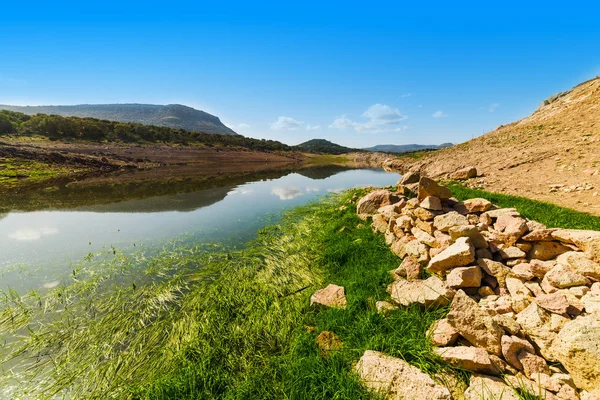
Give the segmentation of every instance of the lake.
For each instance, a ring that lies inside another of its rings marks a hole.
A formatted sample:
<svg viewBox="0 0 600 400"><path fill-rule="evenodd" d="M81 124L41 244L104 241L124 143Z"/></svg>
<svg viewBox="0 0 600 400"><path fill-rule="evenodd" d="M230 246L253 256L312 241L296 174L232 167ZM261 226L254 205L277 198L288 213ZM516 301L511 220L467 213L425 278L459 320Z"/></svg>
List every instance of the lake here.
<svg viewBox="0 0 600 400"><path fill-rule="evenodd" d="M122 185L90 185L79 182L58 182L51 187L21 192L14 196L4 198L0 207L0 289L12 288L23 294L31 289L44 292L60 284L72 272L72 264L82 259L88 254L111 250L128 251L145 247L158 247L175 238L204 243L216 243L239 247L255 236L257 231L277 219L277 214L286 209L313 201L322 196L355 187L394 185L400 176L377 169L348 169L340 167L316 167L294 171L280 171L244 176L223 176L192 184L187 181L164 183L157 182Z"/></svg>

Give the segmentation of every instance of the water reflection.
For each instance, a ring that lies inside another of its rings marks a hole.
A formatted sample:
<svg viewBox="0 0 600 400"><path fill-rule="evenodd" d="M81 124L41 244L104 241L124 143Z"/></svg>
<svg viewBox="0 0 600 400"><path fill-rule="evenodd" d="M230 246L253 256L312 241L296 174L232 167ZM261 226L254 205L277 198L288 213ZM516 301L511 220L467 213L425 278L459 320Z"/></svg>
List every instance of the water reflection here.
<svg viewBox="0 0 600 400"><path fill-rule="evenodd" d="M17 287L19 291L43 287L58 282L71 272L70 262L82 259L88 252L96 252L113 246L120 249L127 249L134 245L156 245L186 234L192 235L195 241L234 244L243 243L254 236L258 230L270 221L266 218L287 208L313 201L319 196L353 187L369 185L384 186L394 184L399 176L379 170L342 170L335 168L329 171L321 167L315 172L299 172L279 171L275 176L271 173L262 176L219 178L217 188L215 181L203 182L211 187L199 189L189 182L181 182L180 188L182 192L163 194L177 188L174 184L155 183L156 190L152 192L152 184L141 188L127 184L125 188L107 185L103 188L80 185L64 185L61 190L45 191L27 195L29 199L37 198L36 202L27 203L28 208L36 204L40 211L9 211L0 222L0 289L8 286ZM128 187L135 196L126 196ZM23 279L23 271L27 271L27 278ZM12 208L5 203L1 207Z"/></svg>

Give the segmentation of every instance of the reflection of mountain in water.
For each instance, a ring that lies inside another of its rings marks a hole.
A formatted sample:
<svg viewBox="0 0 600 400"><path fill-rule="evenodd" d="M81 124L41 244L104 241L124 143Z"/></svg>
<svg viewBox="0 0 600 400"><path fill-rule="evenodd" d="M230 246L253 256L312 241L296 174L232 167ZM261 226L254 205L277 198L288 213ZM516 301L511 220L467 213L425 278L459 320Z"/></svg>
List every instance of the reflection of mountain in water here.
<svg viewBox="0 0 600 400"><path fill-rule="evenodd" d="M323 166L317 166L298 170L295 172L311 179L320 180L325 179L344 171L351 170L352 168L342 166L328 165Z"/></svg>

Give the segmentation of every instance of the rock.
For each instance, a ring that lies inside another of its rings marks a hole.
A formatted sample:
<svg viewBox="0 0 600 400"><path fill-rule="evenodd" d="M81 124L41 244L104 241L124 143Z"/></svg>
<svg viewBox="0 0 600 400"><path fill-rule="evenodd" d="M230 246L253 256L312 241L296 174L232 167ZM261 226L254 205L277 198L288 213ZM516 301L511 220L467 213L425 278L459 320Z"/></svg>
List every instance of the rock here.
<svg viewBox="0 0 600 400"><path fill-rule="evenodd" d="M418 183L420 179L420 174L417 170L417 172L413 171L409 171L401 177L402 178L398 181L397 185L405 185L414 183Z"/></svg>
<svg viewBox="0 0 600 400"><path fill-rule="evenodd" d="M417 262L426 263L429 261L429 247L423 243L418 240L409 240L404 246L404 250L407 255L415 258L419 261Z"/></svg>
<svg viewBox="0 0 600 400"><path fill-rule="evenodd" d="M431 221L425 221L418 219L417 218L414 222L414 226L431 235L435 234L435 229L433 226L433 222Z"/></svg>
<svg viewBox="0 0 600 400"><path fill-rule="evenodd" d="M392 357L376 351L367 350L360 359L356 366L356 370L361 380L367 388L390 399L412 399L451 400L452 397L448 389L443 386L438 384L429 376L401 359Z"/></svg>
<svg viewBox="0 0 600 400"><path fill-rule="evenodd" d="M520 279L515 278L511 277L506 277L506 285L509 292L511 296L511 301L512 307L517 313L525 309L529 305L532 300L531 293L527 287L523 283Z"/></svg>
<svg viewBox="0 0 600 400"><path fill-rule="evenodd" d="M515 245L516 247L526 253L530 251L532 247L532 244L527 242L517 242Z"/></svg>
<svg viewBox="0 0 600 400"><path fill-rule="evenodd" d="M524 284L532 293L535 297L545 294L545 293L537 282L533 282L527 281L529 282L524 282Z"/></svg>
<svg viewBox="0 0 600 400"><path fill-rule="evenodd" d="M473 374L470 379L469 388L465 391L464 396L465 400L519 400L520 398L518 394L500 378L482 375Z"/></svg>
<svg viewBox="0 0 600 400"><path fill-rule="evenodd" d="M440 319L442 320L435 321L427 332L427 335L430 339L433 345L442 347L447 346L453 345L456 341L459 335L457 331L448 323L447 319Z"/></svg>
<svg viewBox="0 0 600 400"><path fill-rule="evenodd" d="M443 272L450 268L467 265L475 260L475 249L469 242L468 238L458 238L456 242L440 253L431 259L427 267L429 271L434 273Z"/></svg>
<svg viewBox="0 0 600 400"><path fill-rule="evenodd" d="M562 242L576 245L580 249L584 251L589 258L596 262L600 262L600 231L580 230L558 229L551 234L553 238Z"/></svg>
<svg viewBox="0 0 600 400"><path fill-rule="evenodd" d="M525 351L522 351L517 354L518 359L523 366L523 371L526 377L531 378L539 374L549 374L550 372L548 366L543 358L538 356L533 353Z"/></svg>
<svg viewBox="0 0 600 400"><path fill-rule="evenodd" d="M552 294L546 294L539 296L535 298L535 302L541 307L546 310L553 313L561 315L566 314L570 306L566 296L564 294L556 292Z"/></svg>
<svg viewBox="0 0 600 400"><path fill-rule="evenodd" d="M347 304L344 287L335 285L330 283L326 288L319 290L312 295L310 299L310 304L313 305L345 309Z"/></svg>
<svg viewBox="0 0 600 400"><path fill-rule="evenodd" d="M423 221L428 221L433 219L436 215L436 214L431 211L421 207L418 207L413 210L413 214L419 219Z"/></svg>
<svg viewBox="0 0 600 400"><path fill-rule="evenodd" d="M409 216L403 215L396 219L396 226L405 231L409 231L412 227L412 220Z"/></svg>
<svg viewBox="0 0 600 400"><path fill-rule="evenodd" d="M557 336L553 329L551 322L551 313L543 309L533 302L524 310L517 314L516 320L521 327L521 331L525 334L528 339L536 345L543 357L550 361L557 361L553 353L552 345Z"/></svg>
<svg viewBox="0 0 600 400"><path fill-rule="evenodd" d="M587 285L590 283L588 279L581 275L560 264L558 264L546 273L545 277L551 285L557 288L567 288L573 286Z"/></svg>
<svg viewBox="0 0 600 400"><path fill-rule="evenodd" d="M588 278L596 280L600 280L600 264L590 259L582 252L577 252L572 251L561 254L557 259L558 263L569 267L574 271Z"/></svg>
<svg viewBox="0 0 600 400"><path fill-rule="evenodd" d="M557 398L561 400L580 400L580 397L577 391L572 387L568 385L563 385L557 394Z"/></svg>
<svg viewBox="0 0 600 400"><path fill-rule="evenodd" d="M402 198L400 201L394 204L381 207L376 211L384 217L384 219L389 220L394 218L401 212L402 208L406 205L406 201Z"/></svg>
<svg viewBox="0 0 600 400"><path fill-rule="evenodd" d="M600 295L596 293L586 293L581 299L582 302L587 313L596 313L600 311Z"/></svg>
<svg viewBox="0 0 600 400"><path fill-rule="evenodd" d="M426 197L431 196L439 198L441 200L446 200L452 197L452 195L449 189L436 183L434 180L425 177L421 177L419 182L418 191L418 200L423 201Z"/></svg>
<svg viewBox="0 0 600 400"><path fill-rule="evenodd" d="M441 211L442 207L440 199L436 197L431 196L427 196L420 204L420 208L421 207L428 210L437 211Z"/></svg>
<svg viewBox="0 0 600 400"><path fill-rule="evenodd" d="M469 199L464 201L463 204L469 214L470 213L485 212L491 209L492 205L491 201L481 198L475 198Z"/></svg>
<svg viewBox="0 0 600 400"><path fill-rule="evenodd" d="M540 278L538 279L543 279L546 273L552 269L556 264L555 262L551 261L544 261L533 259L529 262L530 268L535 277Z"/></svg>
<svg viewBox="0 0 600 400"><path fill-rule="evenodd" d="M524 281L528 281L534 279L534 274L532 273L530 264L526 263L521 263L514 266L511 270L510 275L520 279Z"/></svg>
<svg viewBox="0 0 600 400"><path fill-rule="evenodd" d="M493 320L502 328L507 332L513 335L515 335L519 333L521 329L519 325L511 315L507 314L498 314L493 316Z"/></svg>
<svg viewBox="0 0 600 400"><path fill-rule="evenodd" d="M436 238L424 231L419 228L415 227L411 228L411 232L421 243L425 244L430 247L441 247L441 245L437 240Z"/></svg>
<svg viewBox="0 0 600 400"><path fill-rule="evenodd" d="M581 298L589 292L590 290L591 289L586 286L574 286L576 287L571 287L568 289L571 294L578 298Z"/></svg>
<svg viewBox="0 0 600 400"><path fill-rule="evenodd" d="M389 302L385 301L376 301L375 305L377 312L378 313L383 315L386 316L391 312L398 309L399 308L395 305Z"/></svg>
<svg viewBox="0 0 600 400"><path fill-rule="evenodd" d="M486 297L491 295L495 295L495 294L492 288L488 286L481 286L478 290L478 294L482 297Z"/></svg>
<svg viewBox="0 0 600 400"><path fill-rule="evenodd" d="M559 243L552 241L542 241L538 242L533 242L532 248L528 253L528 259L536 259L544 261L553 259L562 254L571 250L570 248L563 245Z"/></svg>
<svg viewBox="0 0 600 400"><path fill-rule="evenodd" d="M371 227L376 231L382 233L386 232L388 226L388 222L385 220L381 214L374 214L372 218L372 222Z"/></svg>
<svg viewBox="0 0 600 400"><path fill-rule="evenodd" d="M527 241L553 241L552 233L558 229L555 228L551 228L553 229L549 229L535 230L522 237L522 240Z"/></svg>
<svg viewBox="0 0 600 400"><path fill-rule="evenodd" d="M476 258L480 258L491 259L493 258L493 256L489 249L477 249L476 252Z"/></svg>
<svg viewBox="0 0 600 400"><path fill-rule="evenodd" d="M445 361L456 367L470 371L488 374L495 375L500 373L499 369L493 364L486 350L478 347L457 346L455 347L446 347L434 348L433 351Z"/></svg>
<svg viewBox="0 0 600 400"><path fill-rule="evenodd" d="M499 250L499 253L503 259L522 258L526 257L526 253L514 246L510 246L510 247L503 248Z"/></svg>
<svg viewBox="0 0 600 400"><path fill-rule="evenodd" d="M526 340L515 336L510 336L504 335L501 340L502 354L507 363L515 368L520 371L524 370L523 369L523 365L518 356L522 352L527 352L531 354L535 354L535 350L532 344Z"/></svg>
<svg viewBox="0 0 600 400"><path fill-rule="evenodd" d="M519 390L521 392L525 392L529 394L528 396L519 397L522 399L529 399L531 398L547 400L559 400L555 395L547 391L541 387L537 382L530 380L526 377L521 374L517 374L516 376L505 375L504 379L507 384L512 387Z"/></svg>
<svg viewBox="0 0 600 400"><path fill-rule="evenodd" d="M469 266L467 267L461 267L453 268L448 274L446 278L446 283L449 287L453 289L473 287L477 287L481 286L482 272L480 266Z"/></svg>
<svg viewBox="0 0 600 400"><path fill-rule="evenodd" d="M334 351L340 350L343 346L343 344L339 337L335 333L328 331L322 331L316 339L317 346L318 346L321 352L322 356L325 356Z"/></svg>
<svg viewBox="0 0 600 400"><path fill-rule="evenodd" d="M586 316L581 316L573 320L566 323L559 333L554 345L554 351L558 359L568 371L577 387L590 391L600 391L600 342L598 339L600 336L600 316L597 314L591 314Z"/></svg>
<svg viewBox="0 0 600 400"><path fill-rule="evenodd" d="M443 232L448 232L450 228L457 226L469 225L468 218L454 211L448 213L436 216L434 219L434 227L439 230Z"/></svg>
<svg viewBox="0 0 600 400"><path fill-rule="evenodd" d="M455 329L466 339L475 346L484 348L492 354L501 355L501 338L504 333L503 329L494 321L490 314L481 308L474 300L469 297L461 290L459 290L452 301L447 319L451 326Z"/></svg>
<svg viewBox="0 0 600 400"><path fill-rule="evenodd" d="M504 241L507 246L511 246L515 244L524 234L528 229L526 220L520 217L515 217L508 214L501 214L497 219L495 225L495 229L504 234Z"/></svg>
<svg viewBox="0 0 600 400"><path fill-rule="evenodd" d="M401 200L400 197L393 193L388 190L380 189L382 190L376 190L368 194L360 199L357 204L357 214L363 219L376 213L379 208L399 202Z"/></svg>
<svg viewBox="0 0 600 400"><path fill-rule="evenodd" d="M404 272L403 276L408 280L413 280L420 279L423 269L422 264L414 257L409 256L404 258L399 268Z"/></svg>
<svg viewBox="0 0 600 400"><path fill-rule="evenodd" d="M448 232L453 242L454 241L461 237L468 237L473 245L476 249L487 248L488 245L485 239L479 231L476 226L470 225L463 225L459 226L454 226L449 228Z"/></svg>
<svg viewBox="0 0 600 400"><path fill-rule="evenodd" d="M490 210L485 212L489 217L494 218L498 218L503 215L507 215L515 217L519 217L520 215L518 211L514 208L500 208L498 209Z"/></svg>
<svg viewBox="0 0 600 400"><path fill-rule="evenodd" d="M467 180L473 178L477 176L477 169L474 167L465 167L450 174L450 179L459 180Z"/></svg>
<svg viewBox="0 0 600 400"><path fill-rule="evenodd" d="M480 258L477 262L480 267L489 275L496 278L498 285L502 288L506 288L506 278L509 274L511 272L510 268L499 262L494 261L490 259L484 258Z"/></svg>
<svg viewBox="0 0 600 400"><path fill-rule="evenodd" d="M397 281L392 284L390 294L393 301L403 306L409 306L413 304L418 304L422 306L429 307L444 306L449 304L455 293L445 285L447 284L435 275L425 280L405 281Z"/></svg>

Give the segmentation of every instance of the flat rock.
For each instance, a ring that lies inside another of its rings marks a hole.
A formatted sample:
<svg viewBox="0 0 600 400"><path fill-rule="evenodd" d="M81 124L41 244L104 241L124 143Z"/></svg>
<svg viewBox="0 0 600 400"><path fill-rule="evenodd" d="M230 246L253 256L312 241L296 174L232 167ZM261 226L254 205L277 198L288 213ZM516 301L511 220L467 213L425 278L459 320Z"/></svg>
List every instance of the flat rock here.
<svg viewBox="0 0 600 400"><path fill-rule="evenodd" d="M475 198L469 199L464 201L463 204L469 214L470 213L485 212L491 209L492 205L491 201L481 198Z"/></svg>
<svg viewBox="0 0 600 400"><path fill-rule="evenodd" d="M508 246L511 246L517 242L525 233L528 229L526 220L520 217L516 217L509 214L501 214L497 219L495 226L496 229L504 234L505 242Z"/></svg>
<svg viewBox="0 0 600 400"><path fill-rule="evenodd" d="M515 217L519 217L520 215L518 211L514 208L498 208L500 209L495 209L487 211L485 213L492 218L498 218L503 215L509 215Z"/></svg>
<svg viewBox="0 0 600 400"><path fill-rule="evenodd" d="M571 250L570 248L562 244L555 241L541 241L537 242L532 242L532 247L528 254L528 259L536 259L540 260L545 261L553 259L562 254Z"/></svg>
<svg viewBox="0 0 600 400"><path fill-rule="evenodd" d="M434 348L433 351L445 361L456 367L474 372L496 375L500 373L499 369L494 365L485 349L477 347L463 346L457 346L453 347L444 347Z"/></svg>
<svg viewBox="0 0 600 400"><path fill-rule="evenodd" d="M420 203L420 207L430 210L435 211L441 211L442 207L440 199L436 197L432 196L428 196Z"/></svg>
<svg viewBox="0 0 600 400"><path fill-rule="evenodd" d="M587 285L590 284L589 280L584 276L560 264L558 264L546 273L545 277L551 285L557 288L567 288L573 286Z"/></svg>
<svg viewBox="0 0 600 400"><path fill-rule="evenodd" d="M571 321L567 322L558 334L558 338L555 342L554 350L558 359L568 371L577 387L590 391L600 391L600 318L599 314L591 314L587 316L581 316Z"/></svg>
<svg viewBox="0 0 600 400"><path fill-rule="evenodd" d="M473 374L470 379L469 388L465 391L464 396L465 400L519 400L520 398L516 392L500 378L490 376Z"/></svg>
<svg viewBox="0 0 600 400"><path fill-rule="evenodd" d="M466 339L475 346L483 348L492 354L497 355L501 355L501 338L505 331L495 322L490 314L479 306L475 301L468 296L461 290L459 290L452 301L447 318L451 326L455 329Z"/></svg>
<svg viewBox="0 0 600 400"><path fill-rule="evenodd" d="M552 229L547 229L535 230L523 236L521 239L525 241L553 241L552 233L558 229L555 228L550 228Z"/></svg>
<svg viewBox="0 0 600 400"><path fill-rule="evenodd" d="M450 174L450 179L459 180L466 180L477 177L477 170L475 167L469 166L471 167L466 167L458 170Z"/></svg>
<svg viewBox="0 0 600 400"><path fill-rule="evenodd" d="M400 185L405 185L414 183L418 183L420 179L420 173L417 171L410 171L406 173L405 173L398 182L397 184Z"/></svg>
<svg viewBox="0 0 600 400"><path fill-rule="evenodd" d="M482 272L480 266L469 266L467 267L461 267L453 268L448 274L446 278L446 283L449 287L453 289L466 288L479 287L481 286Z"/></svg>
<svg viewBox="0 0 600 400"><path fill-rule="evenodd" d="M442 347L446 346L450 346L454 344L458 338L459 334L448 322L447 319L442 319L436 321L432 324L430 328L427 332L427 335L430 339L433 345Z"/></svg>
<svg viewBox="0 0 600 400"><path fill-rule="evenodd" d="M367 350L360 359L355 367L360 379L365 385L369 389L389 399L404 400L414 399L451 400L452 397L448 389L443 386L438 384L430 377L426 374L402 360L376 351Z"/></svg>
<svg viewBox="0 0 600 400"><path fill-rule="evenodd" d="M418 304L425 307L431 307L444 306L450 303L454 295L454 291L448 288L445 282L435 275L425 280L419 280L407 281L401 280L394 282L391 286L391 297L393 301L403 306L409 306L413 304Z"/></svg>
<svg viewBox="0 0 600 400"><path fill-rule="evenodd" d="M461 237L468 237L473 245L476 249L487 248L488 244L483 236L476 226L472 225L462 225L449 228L448 232L453 242L454 241Z"/></svg>
<svg viewBox="0 0 600 400"><path fill-rule="evenodd" d="M485 258L479 258L477 262L480 267L489 275L496 278L498 285L502 288L506 288L506 279L511 271L511 269L502 263Z"/></svg>
<svg viewBox="0 0 600 400"><path fill-rule="evenodd" d="M516 320L521 327L521 331L525 334L526 338L536 345L543 357L550 361L557 361L552 349L553 343L557 336L555 327L553 325L552 316L557 314L552 314L538 306L534 301L525 309L516 315Z"/></svg>
<svg viewBox="0 0 600 400"><path fill-rule="evenodd" d="M455 211L452 211L445 214L439 215L434 218L434 227L439 230L443 232L448 232L450 228L457 226L469 225L468 218L462 215Z"/></svg>
<svg viewBox="0 0 600 400"><path fill-rule="evenodd" d="M475 260L475 248L470 244L469 239L465 237L461 237L453 244L431 259L427 267L428 271L436 273L439 272L443 272L450 268L468 265Z"/></svg>
<svg viewBox="0 0 600 400"><path fill-rule="evenodd" d="M522 263L515 265L511 270L511 276L514 276L524 281L528 281L534 279L534 275L531 269L531 267L529 263Z"/></svg>
<svg viewBox="0 0 600 400"><path fill-rule="evenodd" d="M431 179L426 177L421 177L419 182L418 191L418 200L423 201L426 197L431 196L439 198L441 200L446 200L452 197L451 191L447 188L438 184L438 183Z"/></svg>
<svg viewBox="0 0 600 400"><path fill-rule="evenodd" d="M566 314L569 309L570 305L568 299L564 294L557 292L550 294L546 294L535 297L535 302L541 307L549 312L561 315Z"/></svg>
<svg viewBox="0 0 600 400"><path fill-rule="evenodd" d="M513 246L509 246L501 249L499 251L500 256L504 259L524 258L527 254L517 247Z"/></svg>
<svg viewBox="0 0 600 400"><path fill-rule="evenodd" d="M600 231L580 230L559 229L552 233L553 238L562 242L576 245L579 249L584 251L589 258L596 262L600 262Z"/></svg>
<svg viewBox="0 0 600 400"><path fill-rule="evenodd" d="M310 299L310 304L313 305L335 308L345 309L347 305L347 300L346 300L344 287L332 284L329 284L326 288L319 290L312 295Z"/></svg>
<svg viewBox="0 0 600 400"><path fill-rule="evenodd" d="M594 261L587 257L585 253L579 252L569 251L558 256L557 261L558 263L569 267L574 271L586 277L596 280L600 280L600 264Z"/></svg>
<svg viewBox="0 0 600 400"><path fill-rule="evenodd" d="M378 209L384 206L395 204L402 199L396 194L388 190L380 189L371 192L360 199L357 204L357 214L364 219L369 216L376 214Z"/></svg>
<svg viewBox="0 0 600 400"><path fill-rule="evenodd" d="M531 343L524 339L514 336L503 335L501 340L502 354L507 363L512 366L518 370L523 371L523 366L518 356L520 352L528 352L535 355L535 349Z"/></svg>

